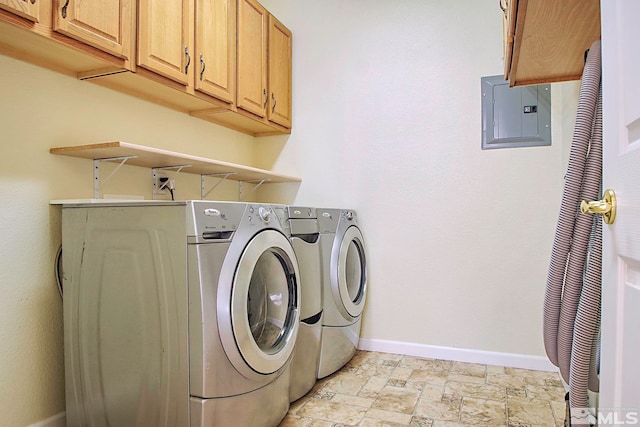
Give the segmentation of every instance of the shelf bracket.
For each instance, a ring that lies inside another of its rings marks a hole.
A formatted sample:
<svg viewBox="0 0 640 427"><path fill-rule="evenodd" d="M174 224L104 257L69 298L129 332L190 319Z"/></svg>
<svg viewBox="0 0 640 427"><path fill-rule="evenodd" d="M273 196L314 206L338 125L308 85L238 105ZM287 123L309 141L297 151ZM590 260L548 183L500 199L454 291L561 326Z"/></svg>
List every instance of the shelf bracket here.
<svg viewBox="0 0 640 427"><path fill-rule="evenodd" d="M267 178L265 179L261 179L241 181L238 181L239 188L238 189L238 201L242 201L247 197L257 190L262 184L267 183L271 181L272 180ZM242 191L243 182L244 183L256 183L256 184L248 193L243 196Z"/></svg>
<svg viewBox="0 0 640 427"><path fill-rule="evenodd" d="M176 169L176 173L179 173L185 168L191 167L192 165L187 164L183 165L167 166L159 167L155 167L151 169L152 173L152 197L154 201L156 199L156 195L166 187L166 183L161 186L157 189L157 177L158 171L163 170L167 170Z"/></svg>
<svg viewBox="0 0 640 427"><path fill-rule="evenodd" d="M216 188L229 177L238 173L236 172L230 172L228 173L201 174L201 200L205 200L206 196L207 196ZM213 177L220 178L218 182L208 191L206 191L206 177Z"/></svg>
<svg viewBox="0 0 640 427"><path fill-rule="evenodd" d="M133 155L129 156L124 156L98 159L94 159L94 198L99 200L100 196L100 191L101 189L129 159L137 158L139 156ZM120 163L111 173L111 174L100 183L100 163L104 161L110 161L108 162L120 161Z"/></svg>

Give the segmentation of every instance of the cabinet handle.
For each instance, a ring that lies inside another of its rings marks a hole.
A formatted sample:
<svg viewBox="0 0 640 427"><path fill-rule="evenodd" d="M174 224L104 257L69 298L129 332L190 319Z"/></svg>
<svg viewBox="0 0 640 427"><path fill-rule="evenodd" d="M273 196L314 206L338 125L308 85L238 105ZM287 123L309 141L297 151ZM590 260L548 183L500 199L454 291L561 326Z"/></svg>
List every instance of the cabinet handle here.
<svg viewBox="0 0 640 427"><path fill-rule="evenodd" d="M267 88L263 89L263 94L265 99L264 101L263 108L266 108L268 101L268 95L266 89Z"/></svg>
<svg viewBox="0 0 640 427"><path fill-rule="evenodd" d="M66 0L66 1L61 10L61 14L64 19L66 19L67 15L67 10L69 3L70 0Z"/></svg>
<svg viewBox="0 0 640 427"><path fill-rule="evenodd" d="M201 70L200 74L200 78L201 82L203 79L203 75L205 71L206 67L206 64L203 57L203 54L200 54Z"/></svg>
<svg viewBox="0 0 640 427"><path fill-rule="evenodd" d="M507 1L505 0L505 6L502 5L503 0L499 0L499 6L500 8L503 12L505 15L507 12Z"/></svg>
<svg viewBox="0 0 640 427"><path fill-rule="evenodd" d="M188 69L190 65L191 59L191 58L188 47L185 47L185 54L187 58L187 63L185 66L184 74L188 74Z"/></svg>
<svg viewBox="0 0 640 427"><path fill-rule="evenodd" d="M275 110L275 109L277 102L275 98L273 91L272 93L272 102L273 100L272 109L272 114Z"/></svg>
<svg viewBox="0 0 640 427"><path fill-rule="evenodd" d="M35 4L36 2L36 0L30 0L31 2L31 4Z"/></svg>

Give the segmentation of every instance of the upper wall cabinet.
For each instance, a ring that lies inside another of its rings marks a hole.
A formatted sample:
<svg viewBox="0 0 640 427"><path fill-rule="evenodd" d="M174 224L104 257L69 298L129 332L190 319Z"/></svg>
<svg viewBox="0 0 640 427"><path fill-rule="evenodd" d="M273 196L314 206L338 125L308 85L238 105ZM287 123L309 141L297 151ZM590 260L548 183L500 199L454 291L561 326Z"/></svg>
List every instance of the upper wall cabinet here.
<svg viewBox="0 0 640 427"><path fill-rule="evenodd" d="M95 70L125 70L130 69L129 57L132 56L135 33L135 0L0 0L0 53L33 63L72 76L79 77Z"/></svg>
<svg viewBox="0 0 640 427"><path fill-rule="evenodd" d="M255 0L4 0L0 0L0 53L9 55L165 106L255 136L291 133L291 32Z"/></svg>
<svg viewBox="0 0 640 427"><path fill-rule="evenodd" d="M269 19L269 61L268 84L270 91L268 117L270 121L281 125L290 129L292 119L291 115L292 109L291 101L292 97L292 33L280 22L270 14Z"/></svg>
<svg viewBox="0 0 640 427"><path fill-rule="evenodd" d="M40 2L43 0L0 0L0 9L4 9L28 20L35 22L39 22Z"/></svg>
<svg viewBox="0 0 640 427"><path fill-rule="evenodd" d="M161 2L152 0L139 0L138 65L157 74L183 85L186 92L194 94L194 90L229 104L235 104L235 70L236 56L235 52L236 4L234 0L166 0Z"/></svg>
<svg viewBox="0 0 640 427"><path fill-rule="evenodd" d="M130 58L132 47L132 42L135 37L132 19L135 13L135 0L56 0L54 8L53 29L72 38L126 60Z"/></svg>
<svg viewBox="0 0 640 427"><path fill-rule="evenodd" d="M231 104L235 104L236 94L236 0L196 0L195 18L196 22L195 33L196 72L195 85L196 90L215 97L220 100Z"/></svg>
<svg viewBox="0 0 640 427"><path fill-rule="evenodd" d="M238 107L267 121L286 128L291 128L291 104L292 34L286 27L270 14L255 0L238 0Z"/></svg>
<svg viewBox="0 0 640 427"><path fill-rule="evenodd" d="M241 131L260 136L291 133L291 110L292 36L290 31L276 19L256 0L237 0L237 92L236 105L230 109L211 109L191 112L192 115Z"/></svg>
<svg viewBox="0 0 640 427"><path fill-rule="evenodd" d="M504 23L505 29L505 77L509 79L511 86L516 86L556 82L580 79L584 66L584 54L593 42L600 39L600 0L507 0L501 6L506 15Z"/></svg>
<svg viewBox="0 0 640 427"><path fill-rule="evenodd" d="M145 68L186 86L193 80L193 41L194 15L193 0L165 0L161 1L145 0L139 0L138 33L138 45L137 64Z"/></svg>
<svg viewBox="0 0 640 427"><path fill-rule="evenodd" d="M266 117L266 112L268 101L267 81L268 13L262 5L254 0L238 0L238 32L237 36L238 46L238 107L260 117Z"/></svg>

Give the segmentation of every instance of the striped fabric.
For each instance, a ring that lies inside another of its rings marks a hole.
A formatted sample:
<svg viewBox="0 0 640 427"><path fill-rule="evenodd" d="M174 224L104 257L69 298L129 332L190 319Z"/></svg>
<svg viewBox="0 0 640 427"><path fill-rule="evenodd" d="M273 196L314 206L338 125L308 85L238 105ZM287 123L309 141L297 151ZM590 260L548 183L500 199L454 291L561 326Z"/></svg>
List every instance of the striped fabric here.
<svg viewBox="0 0 640 427"><path fill-rule="evenodd" d="M579 209L580 200L597 200L601 189L602 167L602 109L601 86L601 60L600 41L596 41L590 48L582 78L575 126L558 221L553 244L544 301L544 341L548 359L558 367L563 378L570 386L571 407L587 407L587 390L590 378L590 370L594 370L599 329L601 274L601 219L593 215L582 214ZM597 388L597 375L592 375L592 387Z"/></svg>

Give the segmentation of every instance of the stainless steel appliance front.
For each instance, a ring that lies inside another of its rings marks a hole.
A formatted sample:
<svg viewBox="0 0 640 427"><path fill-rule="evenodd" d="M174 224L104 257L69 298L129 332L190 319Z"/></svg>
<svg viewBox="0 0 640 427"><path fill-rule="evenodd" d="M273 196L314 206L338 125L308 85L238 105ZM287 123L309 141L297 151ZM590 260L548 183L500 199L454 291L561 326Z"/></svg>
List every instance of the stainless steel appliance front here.
<svg viewBox="0 0 640 427"><path fill-rule="evenodd" d="M179 203L98 203L63 207L63 232L65 284L65 356L68 425L199 426L211 425L274 426L283 418L288 408L289 362L298 329L299 311L299 275L295 254L270 206L235 203L190 201Z"/></svg>

